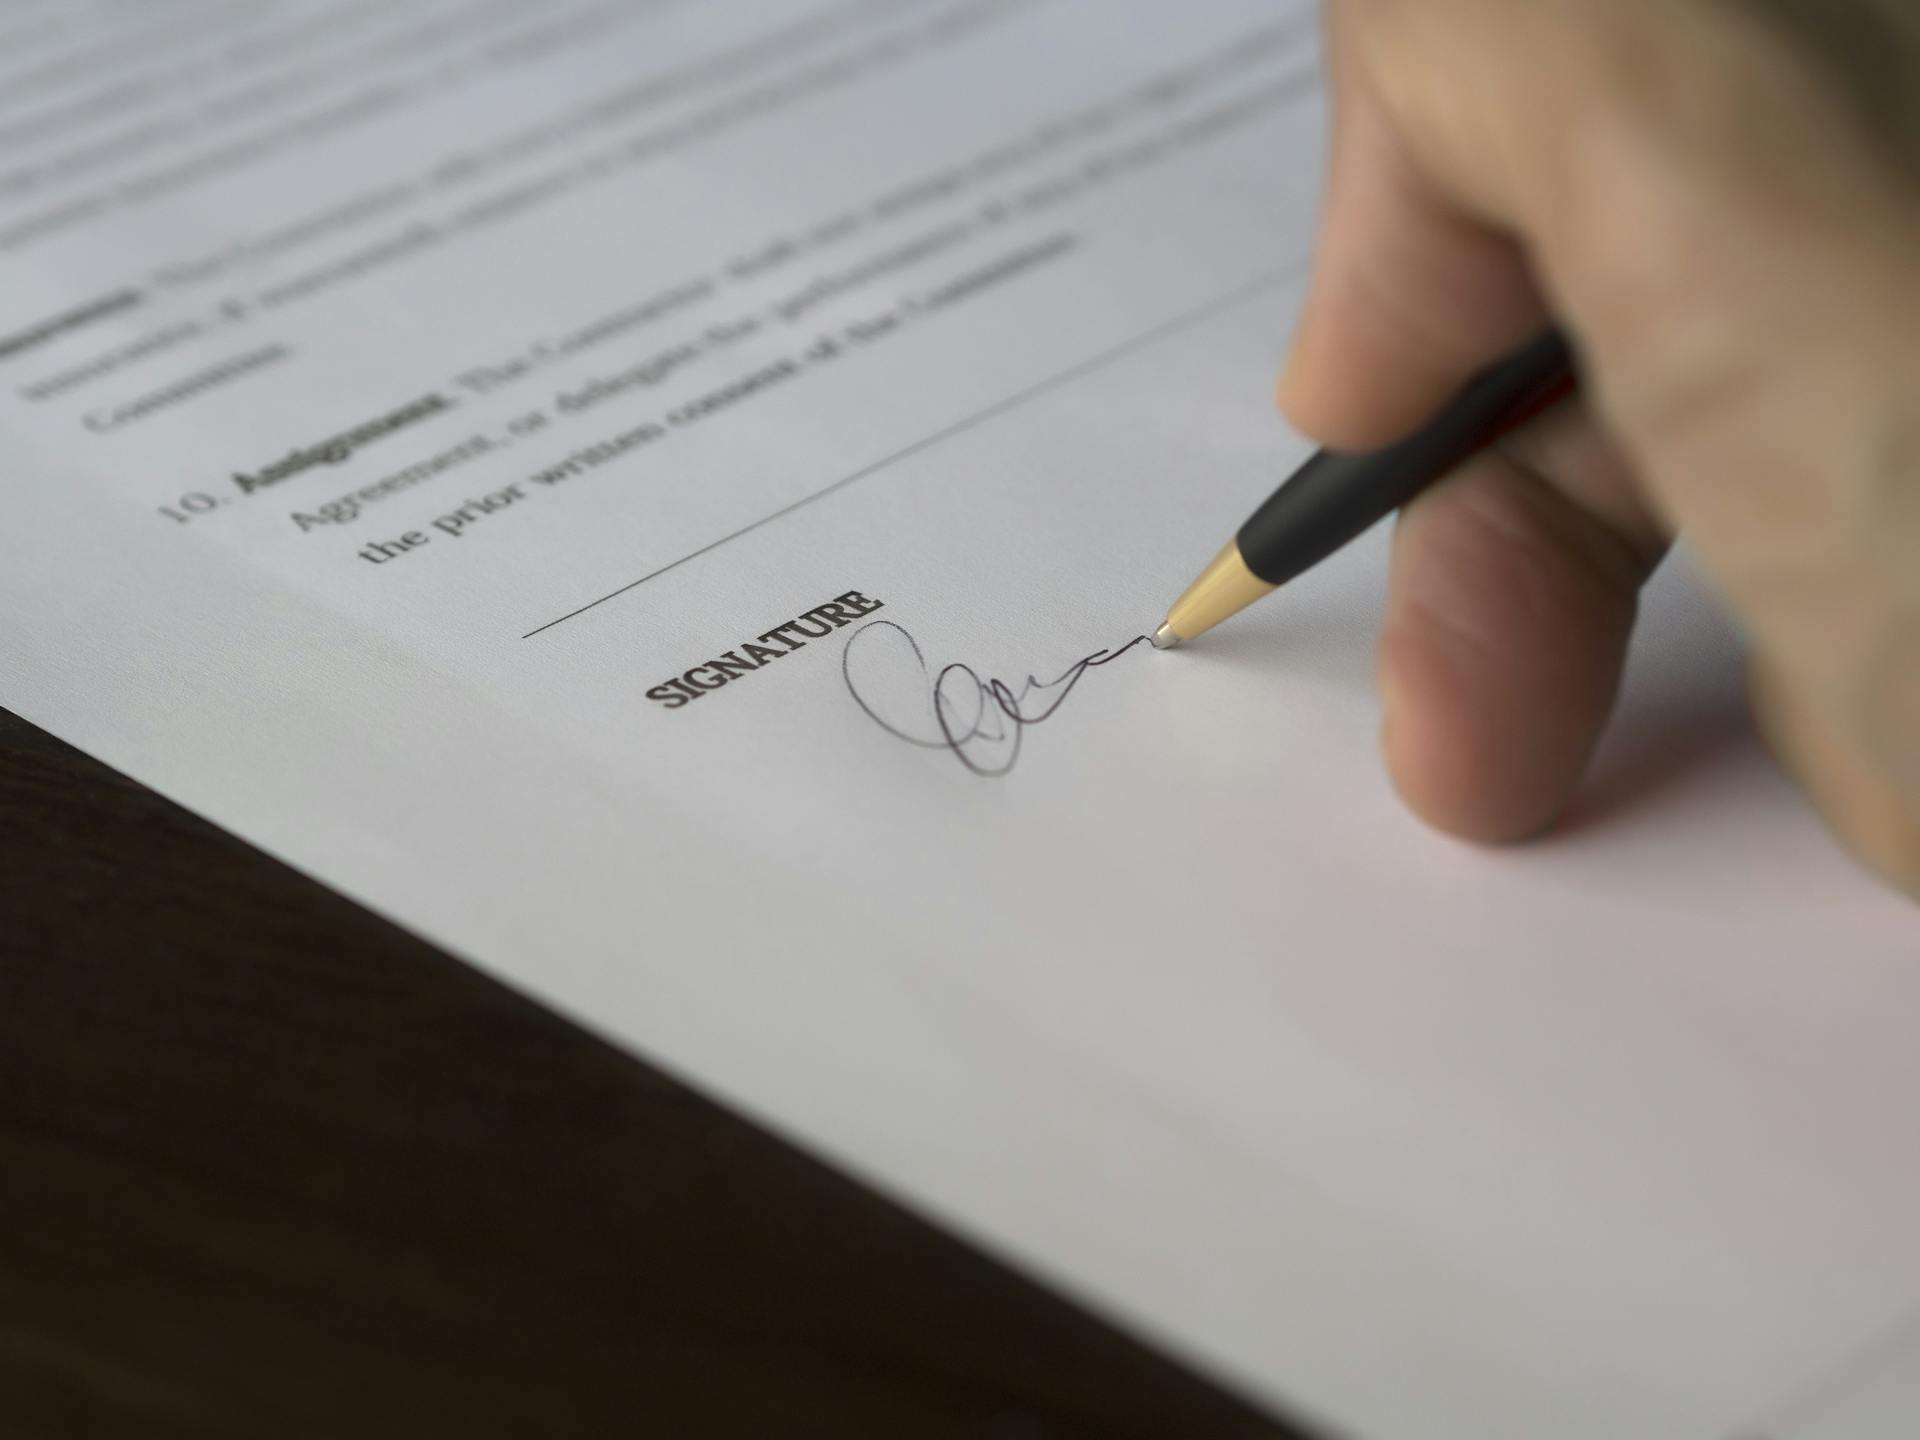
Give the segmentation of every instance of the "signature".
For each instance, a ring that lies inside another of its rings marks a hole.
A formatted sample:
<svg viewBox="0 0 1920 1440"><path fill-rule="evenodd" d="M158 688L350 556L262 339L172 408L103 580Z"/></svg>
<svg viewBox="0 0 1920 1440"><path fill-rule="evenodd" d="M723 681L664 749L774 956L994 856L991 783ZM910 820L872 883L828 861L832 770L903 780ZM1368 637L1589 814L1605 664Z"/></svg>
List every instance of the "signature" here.
<svg viewBox="0 0 1920 1440"><path fill-rule="evenodd" d="M901 741L923 748L950 751L971 773L990 778L1004 777L1017 765L1026 729L1050 719L1089 671L1105 665L1150 641L1144 634L1118 647L1095 651L1050 681L1029 675L1018 688L999 678L983 678L970 666L958 662L945 665L929 682L930 668L915 638L902 626L882 619L863 626L850 637L842 653L843 677L853 701L881 728Z"/></svg>

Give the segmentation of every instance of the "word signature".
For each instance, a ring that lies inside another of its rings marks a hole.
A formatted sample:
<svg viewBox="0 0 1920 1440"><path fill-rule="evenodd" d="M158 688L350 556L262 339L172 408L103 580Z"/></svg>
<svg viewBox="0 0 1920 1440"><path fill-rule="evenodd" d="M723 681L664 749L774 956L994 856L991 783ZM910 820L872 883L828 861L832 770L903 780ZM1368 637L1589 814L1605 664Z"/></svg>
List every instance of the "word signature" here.
<svg viewBox="0 0 1920 1440"><path fill-rule="evenodd" d="M842 672L849 694L871 720L895 738L921 748L950 751L971 773L992 779L1007 775L1017 763L1026 729L1051 719L1088 671L1108 664L1149 641L1144 634L1118 647L1096 651L1047 682L1031 675L1017 688L998 678L983 678L970 666L957 662L946 665L929 681L929 667L915 638L892 621L874 621L855 631L842 651Z"/></svg>

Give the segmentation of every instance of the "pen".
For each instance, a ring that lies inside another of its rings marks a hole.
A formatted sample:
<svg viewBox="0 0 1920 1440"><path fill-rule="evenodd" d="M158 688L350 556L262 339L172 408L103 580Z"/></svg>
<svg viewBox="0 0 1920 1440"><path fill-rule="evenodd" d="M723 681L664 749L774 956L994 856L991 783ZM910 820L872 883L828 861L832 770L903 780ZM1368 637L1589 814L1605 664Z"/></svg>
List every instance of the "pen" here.
<svg viewBox="0 0 1920 1440"><path fill-rule="evenodd" d="M1568 341L1558 330L1549 330L1473 379L1434 421L1407 439L1382 450L1362 453L1320 451L1295 472L1245 523L1234 538L1173 605L1151 640L1156 648L1168 649L1192 640L1327 558L1505 433L1554 404L1575 387Z"/></svg>

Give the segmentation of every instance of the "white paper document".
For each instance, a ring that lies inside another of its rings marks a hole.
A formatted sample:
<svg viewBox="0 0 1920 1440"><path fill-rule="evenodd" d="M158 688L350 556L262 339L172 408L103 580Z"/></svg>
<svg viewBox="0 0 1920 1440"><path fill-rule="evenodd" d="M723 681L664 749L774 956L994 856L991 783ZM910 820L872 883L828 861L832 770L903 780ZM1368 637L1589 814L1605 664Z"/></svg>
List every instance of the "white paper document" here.
<svg viewBox="0 0 1920 1440"><path fill-rule="evenodd" d="M1315 8L1282 0L825 0L784 5L586 0L178 0L142 5L21 0L0 25L0 702L679 1075L1267 1404L1369 1440L1708 1440L1764 1430L1884 1350L1920 1308L1920 917L1845 861L1743 730L1738 648L1677 568L1653 586L1618 725L1565 831L1510 854L1459 847L1408 819L1380 774L1371 651L1385 561L1381 534L1181 653L1133 642L1307 447L1273 415L1269 391L1302 288L1324 140Z"/></svg>

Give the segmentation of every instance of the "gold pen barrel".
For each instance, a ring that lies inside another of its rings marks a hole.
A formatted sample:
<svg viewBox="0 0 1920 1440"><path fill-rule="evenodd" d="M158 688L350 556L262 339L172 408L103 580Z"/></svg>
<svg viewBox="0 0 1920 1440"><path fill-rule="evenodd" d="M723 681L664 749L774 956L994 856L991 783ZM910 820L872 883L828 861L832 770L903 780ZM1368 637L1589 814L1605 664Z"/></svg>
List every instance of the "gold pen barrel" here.
<svg viewBox="0 0 1920 1440"><path fill-rule="evenodd" d="M1165 649L1195 638L1272 592L1276 587L1255 575L1246 565L1235 543L1230 542L1172 606L1163 625L1153 638L1155 647Z"/></svg>

